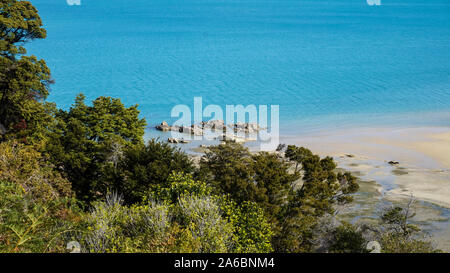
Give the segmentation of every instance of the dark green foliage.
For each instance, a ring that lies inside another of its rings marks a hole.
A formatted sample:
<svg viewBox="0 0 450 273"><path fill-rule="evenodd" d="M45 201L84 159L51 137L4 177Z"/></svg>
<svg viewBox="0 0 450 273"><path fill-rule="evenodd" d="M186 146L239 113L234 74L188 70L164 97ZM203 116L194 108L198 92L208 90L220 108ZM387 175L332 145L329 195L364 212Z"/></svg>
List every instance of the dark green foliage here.
<svg viewBox="0 0 450 273"><path fill-rule="evenodd" d="M336 173L336 165L331 157L321 158L305 148L299 148L295 146L288 146L286 156L295 166L294 172L289 172L290 164L275 154L265 153L251 154L247 149L236 143L228 143L211 148L201 160L198 176L203 178L216 188L228 194L239 203L250 201L254 202L261 206L272 223L276 232L273 243L277 251L288 252L310 251L313 235L312 231L319 217L333 213L335 205L348 203L352 201L351 194L355 193L359 188L355 177L348 173ZM295 187L296 181L301 177L303 182L300 188ZM299 166L303 171L303 176L300 175Z"/></svg>
<svg viewBox="0 0 450 273"><path fill-rule="evenodd" d="M85 201L90 201L106 193L111 184L104 184L104 169L108 164L117 165L125 149L132 149L137 146L142 146L142 139L144 132L145 120L139 119L137 106L126 108L119 100L106 97L101 97L95 100L92 106L87 106L84 102L84 96L80 95L68 112L60 110L56 116L58 123L47 144L46 150L52 160L57 166L61 166L71 181L78 198Z"/></svg>
<svg viewBox="0 0 450 273"><path fill-rule="evenodd" d="M299 173L289 174L289 165L281 159L275 154L264 152L256 154L252 155L252 161L253 159L252 167L255 173L254 180L257 186L264 194L263 202L259 202L260 206L265 209L266 213L275 224L278 219L282 208L288 201L288 195L294 184L294 182L300 178Z"/></svg>
<svg viewBox="0 0 450 273"><path fill-rule="evenodd" d="M348 173L336 173L336 165L331 157L326 157L322 159L305 148L298 148L294 146L288 146L285 157L293 159L295 166L295 173L300 165L303 171L302 184L300 188L291 191L288 205L283 208L283 213L281 217L284 220L281 227L281 231L276 237L274 243L277 251L284 252L310 252L313 245L313 230L319 218L327 214L333 214L335 205L348 203L352 201L351 194L355 193L359 188L355 177Z"/></svg>
<svg viewBox="0 0 450 273"><path fill-rule="evenodd" d="M348 223L344 222L332 232L332 243L330 247L329 251L335 253L365 253L367 252L366 248L367 242L363 236L362 232L358 231L354 226Z"/></svg>
<svg viewBox="0 0 450 273"><path fill-rule="evenodd" d="M294 145L288 145L288 146L285 152L285 155L290 161L295 162L295 169L296 173L298 171L298 167L302 165L304 160L309 157L313 156L312 152L309 150L303 147L298 147Z"/></svg>
<svg viewBox="0 0 450 273"><path fill-rule="evenodd" d="M201 160L200 165L200 169L196 175L202 178L214 187L228 194L237 202L252 201L261 205L270 214L276 214L278 211L277 206L285 202L286 196L292 184L298 176L288 173L289 165L281 160L275 154L263 153L252 155L248 150L239 144L228 142L228 143L209 148L209 150Z"/></svg>
<svg viewBox="0 0 450 273"><path fill-rule="evenodd" d="M119 161L116 167L110 164L105 171L106 177L106 181L112 183L111 187L124 195L125 203L130 204L142 201L143 197L147 196L152 187L159 186L167 187L167 178L174 172L192 173L194 169L192 162L187 155L178 149L171 146L166 143L162 143L156 140L152 139L145 145L137 145L125 150L123 155L123 159Z"/></svg>
<svg viewBox="0 0 450 273"><path fill-rule="evenodd" d="M255 172L252 167L253 161L249 151L241 145L230 142L225 143L227 144L210 147L200 162L200 169L197 176L219 190L231 195L232 198L239 202L247 201L264 202L268 199L263 189L259 188L253 180Z"/></svg>
<svg viewBox="0 0 450 273"><path fill-rule="evenodd" d="M43 24L41 19L38 14L37 10L29 1L7 0L2 0L0 4L0 25L1 29L0 54L3 57L12 58L17 54L25 54L27 50L21 45L34 39L41 39L46 37L46 30L42 26Z"/></svg>

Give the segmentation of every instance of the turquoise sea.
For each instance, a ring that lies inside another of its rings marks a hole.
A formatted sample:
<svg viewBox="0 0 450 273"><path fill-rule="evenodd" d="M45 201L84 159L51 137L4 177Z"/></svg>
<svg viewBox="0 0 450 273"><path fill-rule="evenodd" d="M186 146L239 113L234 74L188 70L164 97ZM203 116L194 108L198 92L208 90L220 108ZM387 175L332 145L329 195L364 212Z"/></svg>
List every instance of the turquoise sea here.
<svg viewBox="0 0 450 273"><path fill-rule="evenodd" d="M127 105L139 104L142 116L152 125L170 119L170 110L177 104L192 105L194 96L202 96L204 104L280 105L281 133L299 133L328 128L344 128L350 126L450 126L450 0L381 0L381 6L369 6L365 0L304 1L300 0L81 0L81 6L70 6L63 0L30 0L38 9L48 32L48 38L28 45L29 52L46 60L55 80L49 100L66 109L72 104L76 95L82 91L90 100L103 95L118 97Z"/></svg>

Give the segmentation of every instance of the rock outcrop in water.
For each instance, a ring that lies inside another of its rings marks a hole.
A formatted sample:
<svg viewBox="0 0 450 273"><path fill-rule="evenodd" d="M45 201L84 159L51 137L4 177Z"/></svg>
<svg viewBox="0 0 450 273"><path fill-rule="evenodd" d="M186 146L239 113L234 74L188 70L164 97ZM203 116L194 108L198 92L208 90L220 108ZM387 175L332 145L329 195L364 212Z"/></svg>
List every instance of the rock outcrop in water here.
<svg viewBox="0 0 450 273"><path fill-rule="evenodd" d="M168 138L168 142L171 143L177 144L179 143L186 144L191 142L189 141L184 139L172 138Z"/></svg>
<svg viewBox="0 0 450 273"><path fill-rule="evenodd" d="M212 120L208 121L204 121L199 124L194 124L189 127L171 126L166 122L164 121L159 125L155 126L157 130L165 132L173 131L187 134L200 136L204 134L205 131L217 132L221 132L225 133L231 131L235 133L253 134L266 129L261 127L256 123L237 123L225 125L225 122L222 120Z"/></svg>

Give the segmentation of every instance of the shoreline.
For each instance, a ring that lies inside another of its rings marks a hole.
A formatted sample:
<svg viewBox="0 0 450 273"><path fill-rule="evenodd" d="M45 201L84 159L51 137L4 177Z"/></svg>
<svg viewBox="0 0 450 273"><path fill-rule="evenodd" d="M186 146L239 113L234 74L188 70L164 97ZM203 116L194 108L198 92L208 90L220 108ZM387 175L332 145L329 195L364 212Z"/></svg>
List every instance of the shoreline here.
<svg viewBox="0 0 450 273"><path fill-rule="evenodd" d="M324 131L318 134L290 136L280 136L280 143L303 146L322 157L327 156L332 156L341 170L350 172L358 178L360 185L360 191L356 194L354 203L340 211L341 219L352 222L359 221L372 221L377 218L380 208L398 205L402 206L407 203L412 194L417 202L413 205L416 215L412 221L419 226L428 234L432 236L432 242L445 251L450 251L450 231L447 227L450 223L450 127L385 128L359 128L348 130ZM205 150L198 147L203 141L195 141L189 144L172 144L190 154L192 158L199 159ZM251 149L257 142L244 144ZM388 161L395 161L400 163L392 165ZM219 143L208 143L215 146Z"/></svg>
<svg viewBox="0 0 450 273"><path fill-rule="evenodd" d="M450 209L450 127L428 127L355 127L351 129L335 130L324 130L306 135L280 135L280 143L302 146L321 156L333 156L339 167L356 173L359 178L368 181L376 181L380 186L383 194L398 196L408 196L412 194L418 199L432 203ZM221 142L215 141L195 140L188 144L173 144L190 154L198 156L202 155L202 150L198 148L201 144L216 145ZM166 133L155 132L164 142L170 135ZM249 142L244 145L251 149L258 146L258 142ZM389 161L399 162L399 165L389 165Z"/></svg>
<svg viewBox="0 0 450 273"><path fill-rule="evenodd" d="M360 190L356 195L354 204L343 211L342 218L351 221L370 221L378 212L380 208L387 206L403 205L408 201L412 194L417 202L413 205L416 215L412 221L431 236L430 240L441 249L445 251L450 251L450 231L448 227L450 223L450 127L418 127L416 128L360 128L343 131L329 131L313 136L292 136L281 138L282 143L304 146L321 156L333 156L339 168L353 173L360 181ZM399 165L391 165L388 161L398 161Z"/></svg>
<svg viewBox="0 0 450 273"><path fill-rule="evenodd" d="M362 179L375 181L381 185L385 194L406 196L412 194L418 199L436 204L450 209L450 127L418 127L416 128L360 128L343 131L331 131L313 136L290 136L281 138L282 143L299 145L305 147L322 156L333 156L337 162L338 166L358 173ZM400 163L394 166L389 164L388 161L396 161Z"/></svg>

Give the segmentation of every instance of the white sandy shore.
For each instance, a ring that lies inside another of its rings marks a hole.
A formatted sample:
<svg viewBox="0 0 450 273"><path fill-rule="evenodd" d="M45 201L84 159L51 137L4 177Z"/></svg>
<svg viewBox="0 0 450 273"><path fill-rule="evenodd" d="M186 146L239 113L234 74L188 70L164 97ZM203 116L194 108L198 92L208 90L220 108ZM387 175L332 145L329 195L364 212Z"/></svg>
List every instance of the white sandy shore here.
<svg viewBox="0 0 450 273"><path fill-rule="evenodd" d="M375 180L383 186L386 194L397 195L408 195L413 194L416 198L450 208L450 128L444 127L430 127L428 128L404 128L400 129L380 128L354 129L345 131L329 132L312 136L294 136L281 138L281 142L304 146L323 156L328 155L334 156L341 167L355 171L360 172L364 179ZM392 166L388 164L389 160L401 162L398 166Z"/></svg>

